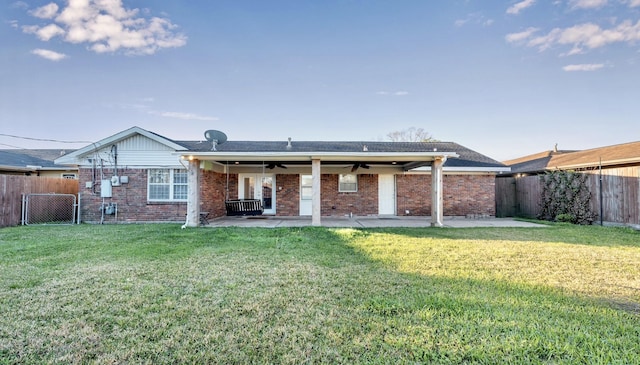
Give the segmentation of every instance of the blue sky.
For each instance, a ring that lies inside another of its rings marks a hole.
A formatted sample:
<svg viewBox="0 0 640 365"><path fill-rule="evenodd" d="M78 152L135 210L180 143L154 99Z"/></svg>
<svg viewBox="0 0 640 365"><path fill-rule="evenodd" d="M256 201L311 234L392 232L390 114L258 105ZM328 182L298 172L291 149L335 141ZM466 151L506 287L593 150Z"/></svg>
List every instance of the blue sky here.
<svg viewBox="0 0 640 365"><path fill-rule="evenodd" d="M560 149L582 149L640 140L640 0L603 0L445 1L377 0L205 1L180 0L154 1L103 0L8 0L0 6L0 148L81 148L87 143L69 144L14 138L6 135L66 141L96 141L135 125L175 139L200 140L207 129L221 129L232 140L385 140L388 133L413 127L425 129L437 139L456 142L501 161L552 148L557 142Z"/></svg>

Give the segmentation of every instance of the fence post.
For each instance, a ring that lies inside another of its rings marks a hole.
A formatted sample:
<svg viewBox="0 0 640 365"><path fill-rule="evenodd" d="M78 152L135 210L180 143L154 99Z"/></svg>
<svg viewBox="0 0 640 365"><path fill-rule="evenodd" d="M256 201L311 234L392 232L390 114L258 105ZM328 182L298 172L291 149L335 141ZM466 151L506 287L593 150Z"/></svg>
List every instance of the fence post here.
<svg viewBox="0 0 640 365"><path fill-rule="evenodd" d="M80 224L81 218L81 194L82 193L78 192L77 197L77 220L77 224Z"/></svg>
<svg viewBox="0 0 640 365"><path fill-rule="evenodd" d="M599 211L600 219L600 225L603 226L603 197L602 176L602 160L600 157L599 164L599 207L600 213Z"/></svg>
<svg viewBox="0 0 640 365"><path fill-rule="evenodd" d="M21 225L25 225L25 217L26 211L25 213L26 205L25 201L26 197L26 194L21 194L22 199L21 200Z"/></svg>

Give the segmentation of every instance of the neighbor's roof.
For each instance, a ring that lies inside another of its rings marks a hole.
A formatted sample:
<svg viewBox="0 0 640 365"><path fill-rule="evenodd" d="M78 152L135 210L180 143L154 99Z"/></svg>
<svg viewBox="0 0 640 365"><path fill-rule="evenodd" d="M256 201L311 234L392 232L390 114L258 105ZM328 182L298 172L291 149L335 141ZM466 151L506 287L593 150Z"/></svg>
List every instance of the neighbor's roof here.
<svg viewBox="0 0 640 365"><path fill-rule="evenodd" d="M562 154L576 152L567 150L557 151L550 150L534 154L502 162L506 165L511 167L511 173L520 173L537 172L546 170L549 163L553 157Z"/></svg>
<svg viewBox="0 0 640 365"><path fill-rule="evenodd" d="M579 151L558 151L560 152L546 151L538 154L527 156L517 159L503 162L510 167L512 173L532 173L558 169L577 169L602 166L610 166L636 164L640 164L640 141L621 144Z"/></svg>
<svg viewBox="0 0 640 365"><path fill-rule="evenodd" d="M288 141L228 141L223 144L217 145L216 150L220 152L257 153L289 152L294 153L298 152L335 153L355 153L364 151L374 153L409 153L432 152L452 152L458 154L458 158L447 159L444 167L488 167L505 168L504 164L472 150L453 142L379 142L357 141L291 141L291 148L287 149ZM192 152L211 152L211 143L206 141L173 141L185 147Z"/></svg>
<svg viewBox="0 0 640 365"><path fill-rule="evenodd" d="M53 161L70 151L57 149L2 149L0 152L0 169L4 170L23 171L68 169L68 166L57 165Z"/></svg>
<svg viewBox="0 0 640 365"><path fill-rule="evenodd" d="M605 166L636 164L640 164L640 141L597 148L575 152L565 155L555 156L549 163L548 168L556 168L561 169L595 167L600 165Z"/></svg>

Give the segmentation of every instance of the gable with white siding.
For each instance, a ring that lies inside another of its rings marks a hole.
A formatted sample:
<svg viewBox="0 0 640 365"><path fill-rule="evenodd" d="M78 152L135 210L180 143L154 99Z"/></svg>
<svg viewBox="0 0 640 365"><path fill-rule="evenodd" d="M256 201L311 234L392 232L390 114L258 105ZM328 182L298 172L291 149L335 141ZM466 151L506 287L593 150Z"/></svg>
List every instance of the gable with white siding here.
<svg viewBox="0 0 640 365"><path fill-rule="evenodd" d="M184 168L179 156L174 155L176 151L187 149L165 138L136 127L130 129L57 159L55 163L64 164L75 164L82 168L92 167L94 160L101 161L105 167L112 167L117 163L118 168Z"/></svg>

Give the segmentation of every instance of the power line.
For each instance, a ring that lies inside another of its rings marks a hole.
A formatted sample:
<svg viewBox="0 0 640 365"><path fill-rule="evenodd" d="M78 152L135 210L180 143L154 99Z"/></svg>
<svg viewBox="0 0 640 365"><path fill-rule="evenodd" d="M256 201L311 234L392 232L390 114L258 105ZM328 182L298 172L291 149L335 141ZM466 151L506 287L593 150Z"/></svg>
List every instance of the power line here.
<svg viewBox="0 0 640 365"><path fill-rule="evenodd" d="M67 141L51 139L45 139L29 137L19 136L1 133L0 132L0 136L2 136L20 139L38 141L52 142L63 143L75 144L78 143L94 143L91 141Z"/></svg>
<svg viewBox="0 0 640 365"><path fill-rule="evenodd" d="M19 149L25 149L25 148L13 145L8 144L0 143L1 146L3 146Z"/></svg>

